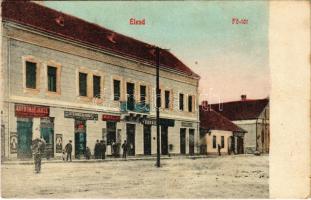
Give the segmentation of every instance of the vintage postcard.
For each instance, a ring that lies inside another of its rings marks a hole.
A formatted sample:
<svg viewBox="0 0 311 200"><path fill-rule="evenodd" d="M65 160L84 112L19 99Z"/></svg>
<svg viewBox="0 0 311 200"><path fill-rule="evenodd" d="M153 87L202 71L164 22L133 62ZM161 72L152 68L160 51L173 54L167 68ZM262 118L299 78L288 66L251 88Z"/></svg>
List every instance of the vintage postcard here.
<svg viewBox="0 0 311 200"><path fill-rule="evenodd" d="M281 197L302 198L307 197L310 191L310 140L310 68L304 66L310 65L310 45L303 46L309 37L310 23L310 4L306 1L294 2L241 1L31 1L1 1L1 72L0 76L1 136L1 198L220 198L274 198ZM289 34L283 24L288 21L282 15L292 8L298 10L297 18L292 18L294 34ZM291 49L292 59L282 54L283 49ZM292 68L295 59L308 60ZM293 105L286 102L296 99ZM300 121L297 113L304 116ZM287 105L294 106L291 111ZM295 69L304 71L299 74ZM291 39L283 39L284 35Z"/></svg>

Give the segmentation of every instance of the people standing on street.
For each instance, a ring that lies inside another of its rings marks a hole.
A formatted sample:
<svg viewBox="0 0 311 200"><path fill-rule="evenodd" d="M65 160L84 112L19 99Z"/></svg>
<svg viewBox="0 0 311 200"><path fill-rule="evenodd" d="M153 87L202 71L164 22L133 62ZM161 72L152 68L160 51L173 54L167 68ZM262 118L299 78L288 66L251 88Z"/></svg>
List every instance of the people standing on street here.
<svg viewBox="0 0 311 200"><path fill-rule="evenodd" d="M221 147L219 143L217 147L218 147L218 155L221 156Z"/></svg>
<svg viewBox="0 0 311 200"><path fill-rule="evenodd" d="M86 147L86 149L85 156L87 160L89 160L91 155L91 153L89 147Z"/></svg>
<svg viewBox="0 0 311 200"><path fill-rule="evenodd" d="M96 143L94 149L94 155L95 159L99 159L99 149L100 147L99 140L96 140Z"/></svg>
<svg viewBox="0 0 311 200"><path fill-rule="evenodd" d="M45 147L45 141L42 139L36 138L36 139L32 141L32 145L31 147L34 157L35 171L36 173L40 173L41 169L41 158L44 153Z"/></svg>
<svg viewBox="0 0 311 200"><path fill-rule="evenodd" d="M123 152L123 156L122 156L125 160L126 158L128 146L127 142L125 139L124 142L122 145Z"/></svg>
<svg viewBox="0 0 311 200"><path fill-rule="evenodd" d="M105 140L101 140L101 159L105 159L106 149L106 145L104 141Z"/></svg>
<svg viewBox="0 0 311 200"><path fill-rule="evenodd" d="M73 140L69 140L69 143L65 146L65 150L67 154L66 162L67 161L70 159L70 162L72 162L72 156L71 158L72 150L72 143L71 145L72 141Z"/></svg>

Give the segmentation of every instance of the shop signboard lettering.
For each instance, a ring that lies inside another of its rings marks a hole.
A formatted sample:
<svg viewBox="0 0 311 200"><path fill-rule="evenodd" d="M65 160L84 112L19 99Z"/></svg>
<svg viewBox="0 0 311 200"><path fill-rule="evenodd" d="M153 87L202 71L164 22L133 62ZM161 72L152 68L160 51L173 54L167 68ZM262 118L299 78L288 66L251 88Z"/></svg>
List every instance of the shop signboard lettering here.
<svg viewBox="0 0 311 200"><path fill-rule="evenodd" d="M107 115L103 114L102 116L102 120L105 121L110 121L119 122L120 120L120 116L114 115Z"/></svg>
<svg viewBox="0 0 311 200"><path fill-rule="evenodd" d="M192 123L190 122L181 122L181 126L184 127L192 127Z"/></svg>
<svg viewBox="0 0 311 200"><path fill-rule="evenodd" d="M83 120L98 120L98 114L88 113L75 112L69 111L64 111L64 117L67 118L73 118Z"/></svg>
<svg viewBox="0 0 311 200"><path fill-rule="evenodd" d="M15 116L18 117L48 117L49 115L49 107L45 106L32 105L22 104L15 104Z"/></svg>

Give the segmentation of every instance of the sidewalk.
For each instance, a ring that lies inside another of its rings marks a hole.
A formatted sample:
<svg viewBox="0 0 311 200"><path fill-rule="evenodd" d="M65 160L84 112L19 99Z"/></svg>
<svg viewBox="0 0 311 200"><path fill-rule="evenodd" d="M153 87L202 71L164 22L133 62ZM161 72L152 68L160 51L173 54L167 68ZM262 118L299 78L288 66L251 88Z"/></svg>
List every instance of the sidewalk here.
<svg viewBox="0 0 311 200"><path fill-rule="evenodd" d="M120 158L110 157L111 156L105 157L107 158L103 160L99 159L94 159L86 160L85 158L81 159L74 159L73 158L72 163L97 163L101 162L120 161L131 161L148 160L152 160L156 161L157 156L154 155L150 156L130 156L126 158L126 160L121 157ZM218 156L204 155L195 155L191 156L187 155L173 155L169 156L165 155L166 156L161 155L161 160L166 159L191 159L210 158L216 157ZM29 165L34 163L33 159L21 160L13 159L15 160L8 160L2 161L1 165ZM42 162L43 163L62 163L66 162L64 161L60 158L53 158L48 160L44 158L43 157Z"/></svg>

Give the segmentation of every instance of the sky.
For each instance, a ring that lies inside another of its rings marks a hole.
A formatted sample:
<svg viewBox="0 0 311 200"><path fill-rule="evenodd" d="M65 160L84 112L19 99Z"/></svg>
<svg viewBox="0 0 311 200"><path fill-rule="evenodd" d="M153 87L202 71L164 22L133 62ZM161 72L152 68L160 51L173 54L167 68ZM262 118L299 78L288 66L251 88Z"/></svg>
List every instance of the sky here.
<svg viewBox="0 0 311 200"><path fill-rule="evenodd" d="M211 103L239 100L242 94L246 94L249 99L265 98L269 96L270 86L270 78L268 62L268 2L264 1L172 1L139 1L123 2L117 1L113 2L105 1L46 1L43 5L78 17L123 34L169 50L183 62L201 77L199 85L200 100L207 100ZM129 25L130 18L145 19L145 25ZM232 24L232 18L247 19L249 24Z"/></svg>

